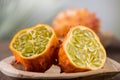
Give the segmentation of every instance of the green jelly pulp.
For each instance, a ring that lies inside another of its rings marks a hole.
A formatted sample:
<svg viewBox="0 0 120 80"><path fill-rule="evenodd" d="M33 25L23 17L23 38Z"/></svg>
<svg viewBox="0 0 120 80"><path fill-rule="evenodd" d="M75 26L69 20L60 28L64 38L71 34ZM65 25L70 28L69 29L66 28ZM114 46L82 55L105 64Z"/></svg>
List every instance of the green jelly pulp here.
<svg viewBox="0 0 120 80"><path fill-rule="evenodd" d="M101 66L103 54L102 53L104 52L101 48L99 43L98 42L95 38L95 35L90 31L86 29L83 30L79 28L76 29L72 31L72 35L69 40L67 44L67 48L66 48L69 55L72 61L78 66L84 67L89 65L94 67L98 67Z"/></svg>
<svg viewBox="0 0 120 80"><path fill-rule="evenodd" d="M50 38L51 38L52 34L52 31L47 29L45 26L40 26L42 27L37 27L31 30L26 31L21 34L18 36L17 37L15 40L15 42L13 44L13 48L20 52L22 56L27 57L31 57L35 55L37 55L41 53L45 50Z"/></svg>

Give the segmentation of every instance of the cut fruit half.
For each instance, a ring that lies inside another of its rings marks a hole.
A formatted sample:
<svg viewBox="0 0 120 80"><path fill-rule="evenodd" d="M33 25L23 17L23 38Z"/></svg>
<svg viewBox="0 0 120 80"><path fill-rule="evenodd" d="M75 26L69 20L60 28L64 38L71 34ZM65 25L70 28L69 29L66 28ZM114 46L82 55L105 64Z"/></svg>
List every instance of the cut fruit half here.
<svg viewBox="0 0 120 80"><path fill-rule="evenodd" d="M52 64L54 58L54 54L53 53L56 48L58 45L58 41L56 36L53 30L50 26L42 24L38 24L40 25L32 26L34 27L24 29L18 32L13 38L10 44L10 48L13 53L15 56L16 60L22 64L23 64L23 65L26 69L26 70L30 71L34 71L43 72L49 68Z"/></svg>
<svg viewBox="0 0 120 80"><path fill-rule="evenodd" d="M64 72L78 72L82 71L95 70L103 68L104 65L106 60L106 52L99 39L95 33L95 32L88 28L83 26L78 26L71 28L66 37L61 46L58 54L58 58L59 64Z"/></svg>

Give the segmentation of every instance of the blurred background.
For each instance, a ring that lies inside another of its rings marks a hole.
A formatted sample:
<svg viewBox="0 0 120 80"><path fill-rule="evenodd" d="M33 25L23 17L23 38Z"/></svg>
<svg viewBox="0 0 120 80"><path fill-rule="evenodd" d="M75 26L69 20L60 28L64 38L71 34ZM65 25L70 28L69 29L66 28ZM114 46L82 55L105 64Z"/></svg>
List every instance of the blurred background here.
<svg viewBox="0 0 120 80"><path fill-rule="evenodd" d="M120 38L120 26L120 15L119 17L120 11L119 7L120 3L120 0L84 0L0 0L0 41L5 40L11 40L12 36L19 30L23 28L29 27L38 23L43 23L47 24L52 25L52 22L56 15L60 12L70 8L89 8L87 9L91 12L95 12L97 17L100 18L101 22L101 30L107 32L105 31L113 33L119 40Z"/></svg>
<svg viewBox="0 0 120 80"><path fill-rule="evenodd" d="M101 24L100 32L101 31L106 34L106 32L113 34L114 37L112 37L108 35L101 38L104 43L105 49L106 47L107 56L119 62L120 64L120 8L120 0L0 0L0 60L1 60L9 56L13 55L8 47L10 42L12 38L16 33L17 32L22 29L28 27L41 23L48 24L52 26L53 21L58 14L62 11L73 8L81 8L79 9L87 8L90 12L95 13L98 19L99 17ZM10 80L9 78L4 75L0 72L0 80ZM120 78L120 74L112 79L109 80L119 80ZM107 43L107 47L106 45Z"/></svg>

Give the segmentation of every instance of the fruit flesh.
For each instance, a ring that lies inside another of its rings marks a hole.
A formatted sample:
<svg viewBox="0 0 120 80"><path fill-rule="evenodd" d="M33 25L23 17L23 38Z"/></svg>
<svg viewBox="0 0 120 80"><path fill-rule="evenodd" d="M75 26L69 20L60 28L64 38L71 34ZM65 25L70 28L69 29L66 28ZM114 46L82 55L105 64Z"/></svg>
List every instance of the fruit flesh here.
<svg viewBox="0 0 120 80"><path fill-rule="evenodd" d="M23 32L16 37L18 38L16 38L14 43L13 44L13 48L17 50L19 52L20 52L21 55L25 57L31 57L37 55L38 55L43 52L46 48L46 47L48 44L50 40L48 39L50 39L52 35L52 31L48 29L44 26L40 26L42 27L37 27Z"/></svg>
<svg viewBox="0 0 120 80"><path fill-rule="evenodd" d="M105 55L103 54L104 52L101 47L97 40L96 39L93 33L90 31L86 29L81 28L77 28L73 30L70 36L70 38L67 43L66 46L67 46L66 48L67 52L73 63L75 63L75 65L82 67L80 68L89 67L89 68L92 67L97 68L101 66L102 65L104 61L101 60L105 60L103 56Z"/></svg>

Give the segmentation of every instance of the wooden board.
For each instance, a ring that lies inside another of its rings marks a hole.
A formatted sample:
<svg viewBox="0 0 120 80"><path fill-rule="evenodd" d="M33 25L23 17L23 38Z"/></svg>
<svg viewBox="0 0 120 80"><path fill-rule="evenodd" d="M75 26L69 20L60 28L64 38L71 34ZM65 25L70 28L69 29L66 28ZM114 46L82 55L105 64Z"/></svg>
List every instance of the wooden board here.
<svg viewBox="0 0 120 80"><path fill-rule="evenodd" d="M118 74L119 72L120 74L120 64L117 62L109 58L107 58L107 61L103 69L101 69L93 71L82 72L74 73L60 73L60 67L55 65L52 65L50 69L48 69L45 73L31 72L25 71L23 66L19 64L13 63L14 59L14 57L12 56L7 58L6 58L1 61L0 64L0 69L2 73L12 78L19 79L17 78L22 79L78 79L82 80L87 79L92 79L90 80L94 79L99 80L112 77Z"/></svg>

